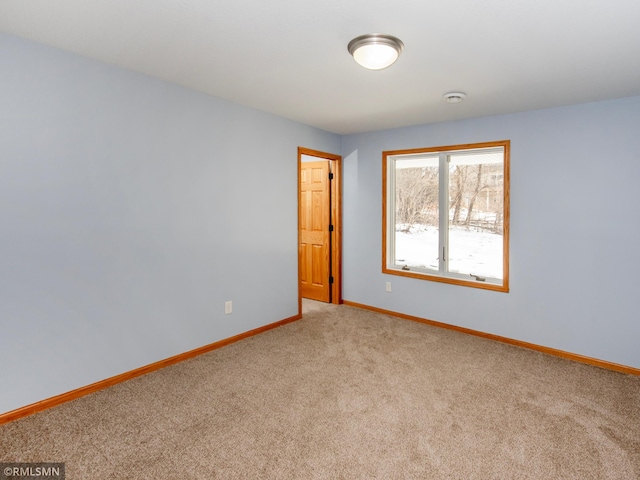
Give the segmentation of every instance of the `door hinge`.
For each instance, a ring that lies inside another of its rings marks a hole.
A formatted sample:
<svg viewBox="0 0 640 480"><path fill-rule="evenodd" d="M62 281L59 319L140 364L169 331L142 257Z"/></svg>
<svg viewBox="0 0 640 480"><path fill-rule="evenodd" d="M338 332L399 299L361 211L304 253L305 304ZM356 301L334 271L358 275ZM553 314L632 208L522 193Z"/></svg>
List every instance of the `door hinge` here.
<svg viewBox="0 0 640 480"><path fill-rule="evenodd" d="M329 232L333 232L334 231L334 227L333 225L329 225Z"/></svg>
<svg viewBox="0 0 640 480"><path fill-rule="evenodd" d="M334 179L334 175L331 171L329 174L329 180L333 180Z"/></svg>
<svg viewBox="0 0 640 480"><path fill-rule="evenodd" d="M334 283L334 278L335 277L331 276L329 278L329 283L332 284Z"/></svg>

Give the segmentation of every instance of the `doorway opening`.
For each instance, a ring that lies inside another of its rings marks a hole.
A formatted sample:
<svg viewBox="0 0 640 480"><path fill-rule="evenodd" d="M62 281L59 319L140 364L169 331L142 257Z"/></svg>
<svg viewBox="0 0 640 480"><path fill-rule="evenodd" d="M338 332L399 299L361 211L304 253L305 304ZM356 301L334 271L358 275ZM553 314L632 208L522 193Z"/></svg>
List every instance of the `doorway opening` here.
<svg viewBox="0 0 640 480"><path fill-rule="evenodd" d="M299 147L298 152L298 238L299 250L298 271L299 311L302 312L302 297L327 303L342 304L341 277L341 222L341 184L342 156Z"/></svg>

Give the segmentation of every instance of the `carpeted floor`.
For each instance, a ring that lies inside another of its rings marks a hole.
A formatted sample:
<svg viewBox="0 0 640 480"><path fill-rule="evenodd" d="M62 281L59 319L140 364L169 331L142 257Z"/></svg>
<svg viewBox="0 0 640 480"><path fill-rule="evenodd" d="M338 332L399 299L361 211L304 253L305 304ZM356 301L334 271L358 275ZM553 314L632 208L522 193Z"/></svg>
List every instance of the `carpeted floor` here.
<svg viewBox="0 0 640 480"><path fill-rule="evenodd" d="M0 461L49 461L66 463L67 479L526 479L640 479L640 377L625 375L470 336L354 308L306 302L304 319L209 353L0 427Z"/></svg>

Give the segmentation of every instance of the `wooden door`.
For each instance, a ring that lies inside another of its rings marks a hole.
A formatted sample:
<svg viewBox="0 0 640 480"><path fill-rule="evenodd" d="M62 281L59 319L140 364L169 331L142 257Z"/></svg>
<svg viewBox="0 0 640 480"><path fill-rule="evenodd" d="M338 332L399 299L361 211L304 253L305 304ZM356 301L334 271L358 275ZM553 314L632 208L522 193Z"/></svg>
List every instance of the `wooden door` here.
<svg viewBox="0 0 640 480"><path fill-rule="evenodd" d="M299 250L301 270L300 280L302 297L326 302L330 302L330 225L331 213L330 202L329 161L301 162L300 181L300 250Z"/></svg>

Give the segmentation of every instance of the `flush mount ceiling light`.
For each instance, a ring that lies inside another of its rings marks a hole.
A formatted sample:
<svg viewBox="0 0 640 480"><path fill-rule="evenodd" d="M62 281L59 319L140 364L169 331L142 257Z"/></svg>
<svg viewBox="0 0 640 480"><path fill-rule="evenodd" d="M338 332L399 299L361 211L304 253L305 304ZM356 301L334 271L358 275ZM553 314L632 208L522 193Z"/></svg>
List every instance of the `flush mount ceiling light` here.
<svg viewBox="0 0 640 480"><path fill-rule="evenodd" d="M450 92L443 95L443 99L448 103L459 103L463 101L466 97L466 94L462 92Z"/></svg>
<svg viewBox="0 0 640 480"><path fill-rule="evenodd" d="M385 69L396 61L403 49L404 45L402 41L393 36L382 34L368 34L355 37L348 45L348 51L360 65L368 69L375 70Z"/></svg>

